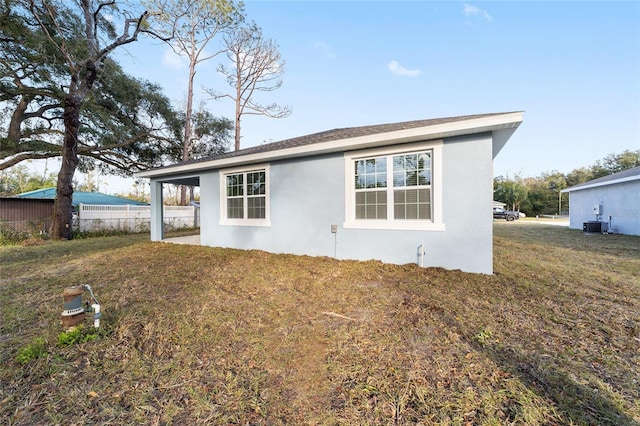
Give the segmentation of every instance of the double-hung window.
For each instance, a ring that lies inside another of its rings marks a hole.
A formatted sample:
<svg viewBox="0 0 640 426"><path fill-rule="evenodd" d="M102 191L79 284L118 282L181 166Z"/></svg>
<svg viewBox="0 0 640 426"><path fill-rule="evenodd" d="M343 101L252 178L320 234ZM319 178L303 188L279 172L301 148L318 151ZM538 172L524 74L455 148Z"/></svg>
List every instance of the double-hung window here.
<svg viewBox="0 0 640 426"><path fill-rule="evenodd" d="M269 170L266 165L248 170L225 170L220 173L221 192L221 224L269 226Z"/></svg>
<svg viewBox="0 0 640 426"><path fill-rule="evenodd" d="M441 176L440 171L441 143L430 143L406 145L403 150L393 149L370 150L346 154L346 216L345 227L359 228L404 229L426 229L439 230L444 229L441 218Z"/></svg>

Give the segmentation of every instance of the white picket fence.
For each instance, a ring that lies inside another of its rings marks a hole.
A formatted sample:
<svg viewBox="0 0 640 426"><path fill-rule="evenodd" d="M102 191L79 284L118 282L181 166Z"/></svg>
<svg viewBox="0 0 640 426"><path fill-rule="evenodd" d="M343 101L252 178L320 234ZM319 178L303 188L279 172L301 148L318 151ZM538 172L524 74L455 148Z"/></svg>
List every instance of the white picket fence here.
<svg viewBox="0 0 640 426"><path fill-rule="evenodd" d="M150 206L128 205L89 205L80 203L78 207L76 226L78 230L90 232L120 230L135 233L150 231ZM200 212L198 207L191 205L189 206L164 206L163 215L165 230L173 230L199 227L199 216Z"/></svg>

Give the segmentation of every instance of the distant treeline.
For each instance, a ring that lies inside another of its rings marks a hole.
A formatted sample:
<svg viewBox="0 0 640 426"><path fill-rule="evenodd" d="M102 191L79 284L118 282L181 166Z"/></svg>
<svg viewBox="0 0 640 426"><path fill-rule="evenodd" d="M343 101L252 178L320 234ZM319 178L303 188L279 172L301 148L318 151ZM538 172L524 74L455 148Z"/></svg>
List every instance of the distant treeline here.
<svg viewBox="0 0 640 426"><path fill-rule="evenodd" d="M561 190L595 179L640 166L640 150L633 151L627 150L619 154L610 154L590 166L576 169L567 174L555 171L544 173L537 177L530 177L524 178L518 175L513 177L505 176L497 176L494 180L494 200L506 203L508 208L524 212L527 216L569 214L568 194L561 194Z"/></svg>

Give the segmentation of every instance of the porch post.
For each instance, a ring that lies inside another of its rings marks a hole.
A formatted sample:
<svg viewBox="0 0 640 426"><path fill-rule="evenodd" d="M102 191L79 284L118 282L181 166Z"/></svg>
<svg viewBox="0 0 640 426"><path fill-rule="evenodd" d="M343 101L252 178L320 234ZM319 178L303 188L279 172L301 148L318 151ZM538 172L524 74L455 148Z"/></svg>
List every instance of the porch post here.
<svg viewBox="0 0 640 426"><path fill-rule="evenodd" d="M163 216L163 197L162 182L152 179L150 185L150 199L151 203L150 208L150 227L151 241L162 241L164 237Z"/></svg>

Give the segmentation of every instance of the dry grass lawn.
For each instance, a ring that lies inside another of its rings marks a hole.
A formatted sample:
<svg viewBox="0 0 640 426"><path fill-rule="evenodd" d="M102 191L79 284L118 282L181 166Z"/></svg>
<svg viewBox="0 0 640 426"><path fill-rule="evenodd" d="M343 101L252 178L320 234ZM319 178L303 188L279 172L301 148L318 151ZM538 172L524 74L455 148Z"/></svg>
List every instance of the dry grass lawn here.
<svg viewBox="0 0 640 426"><path fill-rule="evenodd" d="M556 425L561 424L640 425L640 237L613 235L585 235L579 231L538 224L495 222L495 275L487 276L440 269L284 255L148 242L148 236L94 238L29 246L0 247L0 425L62 424L112 424L371 425L384 424L501 425L505 424ZM62 291L70 285L91 284L103 308L102 328L96 333L87 315L86 325L71 345L61 332Z"/></svg>

